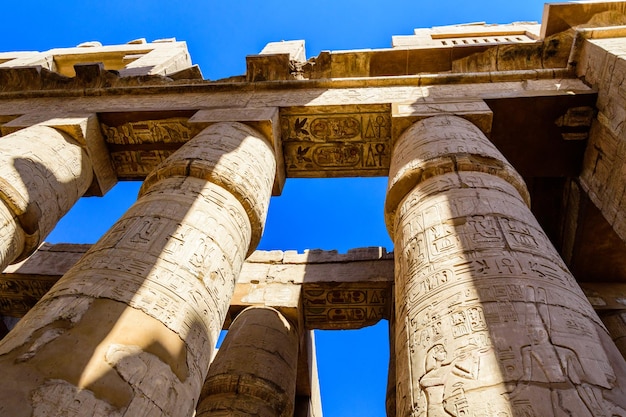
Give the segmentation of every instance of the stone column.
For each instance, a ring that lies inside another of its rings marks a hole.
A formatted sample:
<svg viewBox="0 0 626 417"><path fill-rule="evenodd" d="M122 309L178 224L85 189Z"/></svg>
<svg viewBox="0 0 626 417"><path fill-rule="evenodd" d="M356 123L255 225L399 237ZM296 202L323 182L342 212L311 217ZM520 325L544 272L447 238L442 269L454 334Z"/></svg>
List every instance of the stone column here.
<svg viewBox="0 0 626 417"><path fill-rule="evenodd" d="M210 126L176 152L148 176L134 205L38 303L0 344L0 415L23 416L61 415L70 416L192 416L233 291L236 279L246 256L254 250L262 232L275 173L275 161L272 148L255 130L238 123L219 123Z"/></svg>
<svg viewBox="0 0 626 417"><path fill-rule="evenodd" d="M626 359L626 310L611 310L599 312L600 316L608 331L620 352Z"/></svg>
<svg viewBox="0 0 626 417"><path fill-rule="evenodd" d="M521 178L479 129L466 120L452 116L437 116L415 123L398 140L393 151L386 205L387 226L395 242L397 416L603 416L626 415L626 364L584 295L529 210L528 193Z"/></svg>
<svg viewBox="0 0 626 417"><path fill-rule="evenodd" d="M395 312L393 307L390 310L388 325L389 343L389 357L387 381L385 408L387 417L396 417L396 376L395 347ZM395 305L393 293L391 299L391 307Z"/></svg>
<svg viewBox="0 0 626 417"><path fill-rule="evenodd" d="M276 310L266 307L249 307L235 318L211 366L203 388L196 415L198 417L225 416L292 417L294 413L299 338L297 329Z"/></svg>
<svg viewBox="0 0 626 417"><path fill-rule="evenodd" d="M55 226L58 221L88 189L93 179L93 169L85 151L76 140L66 133L51 127L40 125L34 125L0 138L0 270L4 270L7 265L25 258L35 249Z"/></svg>

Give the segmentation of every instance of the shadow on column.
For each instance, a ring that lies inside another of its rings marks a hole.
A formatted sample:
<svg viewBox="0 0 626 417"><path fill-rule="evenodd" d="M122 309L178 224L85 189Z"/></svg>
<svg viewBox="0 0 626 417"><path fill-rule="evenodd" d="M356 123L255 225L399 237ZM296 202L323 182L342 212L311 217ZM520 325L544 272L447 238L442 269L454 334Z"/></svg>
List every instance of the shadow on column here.
<svg viewBox="0 0 626 417"><path fill-rule="evenodd" d="M266 202L255 206L256 198L269 200L274 166L257 168L254 164L266 164L271 149L245 125L231 124L223 128L213 126L201 133L200 143L191 141L161 165L147 180L138 200L128 211L40 301L0 343L0 414L13 416L48 415L192 415L239 270L249 248L251 233L250 210L265 210ZM246 178L234 192L227 174L237 169ZM266 178L266 171L271 171L272 178Z"/></svg>
<svg viewBox="0 0 626 417"><path fill-rule="evenodd" d="M528 208L527 192L521 178L477 128L465 120L450 116L440 116L418 122L406 131L396 145L387 204L388 226L395 236L396 258L396 343L398 415L460 416L465 415L533 416L603 416L626 415L625 388L626 365L591 306Z"/></svg>

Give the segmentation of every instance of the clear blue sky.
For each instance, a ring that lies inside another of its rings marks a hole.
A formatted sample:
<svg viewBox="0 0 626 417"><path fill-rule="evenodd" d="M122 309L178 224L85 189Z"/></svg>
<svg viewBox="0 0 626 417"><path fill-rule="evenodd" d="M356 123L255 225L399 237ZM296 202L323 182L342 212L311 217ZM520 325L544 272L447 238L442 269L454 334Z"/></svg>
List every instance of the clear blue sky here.
<svg viewBox="0 0 626 417"><path fill-rule="evenodd" d="M535 0L508 1L504 0L375 0L319 0L314 2L262 1L191 1L103 0L96 2L82 0L60 1L9 1L3 8L3 22L0 26L0 51L34 50L41 51L58 47L71 47L83 42L96 40L105 44L121 44L137 38L152 40L172 37L186 41L194 63L199 64L205 78L212 80L245 73L245 56L258 53L268 42L299 39L306 40L307 57L316 56L321 50L331 50L390 47L392 35L409 35L416 28L482 21L489 23L509 23L515 21L541 21L543 2ZM336 249L342 252L354 247L381 246L393 250L383 224L383 205L387 178L368 179L288 180L282 196L272 199L266 232L258 249ZM384 417L384 409L388 352L386 322L360 331L317 332L318 360L325 416ZM136 183L119 184L105 199L83 199L48 238L49 242L95 242L136 198L138 187Z"/></svg>

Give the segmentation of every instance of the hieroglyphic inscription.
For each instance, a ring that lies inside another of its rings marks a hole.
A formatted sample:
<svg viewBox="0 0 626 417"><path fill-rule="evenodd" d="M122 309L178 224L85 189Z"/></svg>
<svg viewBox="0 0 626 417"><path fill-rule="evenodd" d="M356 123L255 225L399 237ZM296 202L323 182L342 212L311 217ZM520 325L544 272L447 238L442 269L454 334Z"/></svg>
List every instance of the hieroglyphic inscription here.
<svg viewBox="0 0 626 417"><path fill-rule="evenodd" d="M191 398L197 398L233 293L236 280L255 234L260 234L268 205L276 167L272 150L259 133L238 123L219 123L206 128L194 139L201 144L188 144L169 160L170 165L146 178L138 200L99 242L92 247L56 284L22 321L20 327L4 339L0 351L3 369L31 382L20 393L24 395L22 403L8 409L11 415L30 415L32 387L41 388L43 378L27 376L29 366L21 367L42 345L53 346L56 352L73 352L63 335L72 330L72 345L105 347L92 354L82 370L88 386L98 369L114 369L126 381L127 400L119 407L133 415L148 402L157 406L160 414L190 414ZM92 331L94 326L84 324L85 317L100 316L99 311L117 311L112 319L96 326L107 333L106 340ZM156 345L172 347L183 360L179 362L152 353L150 346ZM66 401L75 401L69 392L50 402L49 414L61 414ZM233 170L245 175L249 181L230 182ZM54 386L73 384L61 375L52 379ZM25 343L29 344L27 357L14 358ZM177 169L182 159L184 167L192 159L196 164L192 170ZM133 327L132 336L115 332L125 326ZM55 369L46 368L47 375L57 375ZM167 369L178 373L169 376Z"/></svg>
<svg viewBox="0 0 626 417"><path fill-rule="evenodd" d="M374 324L388 316L389 287L383 283L376 285L371 284L366 287L347 284L340 284L330 289L326 286L308 285L303 292L304 315L307 327L321 329L355 329Z"/></svg>
<svg viewBox="0 0 626 417"><path fill-rule="evenodd" d="M622 415L624 411L623 388L617 383L620 367L614 351L605 349L607 337L597 316L518 193L520 184L510 185L511 174L458 163L453 169L433 169L434 175L418 183L405 195L395 213L393 228L396 251L396 342L397 378L406 380L406 387L398 383L398 415L445 416L449 415L548 416L572 415L591 416ZM478 149L485 144L486 150L478 153L496 156L491 145L466 122L447 116L430 124L428 119L422 122L420 138L401 137L396 150L414 153L398 155L403 161L420 160L430 151L431 140L436 153L440 153L442 141L447 139L451 150L462 137ZM404 168L401 163L390 172L391 185L401 183ZM411 147L419 139L422 147Z"/></svg>
<svg viewBox="0 0 626 417"><path fill-rule="evenodd" d="M101 122L101 128L107 144L115 170L119 178L138 179L143 178L177 149L192 138L198 133L198 127L187 122L187 118L178 117L158 120L146 120L134 122L128 122L117 125L108 125Z"/></svg>
<svg viewBox="0 0 626 417"><path fill-rule="evenodd" d="M174 150L122 150L111 152L111 159L117 174L119 178L130 179L140 179L144 178L155 168L172 154Z"/></svg>
<svg viewBox="0 0 626 417"><path fill-rule="evenodd" d="M198 132L192 125L188 123L186 118L170 118L159 120L147 120L136 122L129 122L115 126L109 126L103 123L101 125L102 130L108 144L123 145L140 145L152 143L174 143L181 144L187 142Z"/></svg>
<svg viewBox="0 0 626 417"><path fill-rule="evenodd" d="M357 106L295 107L281 112L281 126L287 174L293 177L363 175L385 175L389 165L390 157L391 123L390 105L363 105Z"/></svg>
<svg viewBox="0 0 626 417"><path fill-rule="evenodd" d="M54 276L50 277L43 276L38 279L26 279L19 277L3 277L0 281L0 315L16 317L20 317L26 313L52 286L57 281L58 277Z"/></svg>

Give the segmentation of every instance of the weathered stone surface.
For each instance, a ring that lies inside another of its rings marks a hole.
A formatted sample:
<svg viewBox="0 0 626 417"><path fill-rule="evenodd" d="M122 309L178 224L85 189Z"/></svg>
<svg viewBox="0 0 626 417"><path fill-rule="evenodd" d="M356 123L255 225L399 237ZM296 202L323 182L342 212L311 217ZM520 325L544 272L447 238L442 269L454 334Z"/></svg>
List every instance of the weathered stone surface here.
<svg viewBox="0 0 626 417"><path fill-rule="evenodd" d="M296 389L296 381L299 338L297 329L276 311L270 308L250 307L239 314L230 326L229 331L209 370L199 401L196 412L197 417L220 416L228 416L293 417Z"/></svg>
<svg viewBox="0 0 626 417"><path fill-rule="evenodd" d="M12 69L20 71L26 68L39 66L42 70L51 71L67 79L76 75L74 68L75 64L94 63L101 63L102 70L114 71L122 77L131 77L157 75L165 75L183 70L192 66L185 42L178 42L171 40L155 41L151 43L132 43L124 45L104 46L98 43L86 45L80 45L74 48L60 48L42 52L18 53L3 53L0 69ZM2 87L28 89L32 87L41 88L46 86L36 85L23 85L18 81Z"/></svg>
<svg viewBox="0 0 626 417"><path fill-rule="evenodd" d="M102 196L117 183L117 175L111 162L111 158L100 129L97 116L93 114L81 114L63 115L57 112L47 114L27 114L9 121L0 127L0 131L5 135L36 124L51 127L68 134L79 143L89 158L93 172L93 180L85 194L89 196Z"/></svg>
<svg viewBox="0 0 626 417"><path fill-rule="evenodd" d="M106 235L61 279L0 344L0 361L7 378L0 379L0 412L13 416L54 414L91 416L96 406L85 402L85 408L73 405L84 396L93 394L103 414L135 415L191 415L197 398L242 265L253 235L260 233L270 195L275 169L272 150L260 134L241 124L216 124L201 132L196 139L202 146L190 141L148 177L137 201ZM232 182L235 167L251 181ZM76 356L72 346L81 345L81 354ZM18 379L22 382L18 387L10 382ZM41 396L30 397L36 390Z"/></svg>
<svg viewBox="0 0 626 417"><path fill-rule="evenodd" d="M93 175L92 164L85 150L75 138L59 129L40 125L36 125L3 137L0 141L0 197L2 229L0 245L0 269L17 260L23 259L35 250L60 219L86 191L92 181Z"/></svg>
<svg viewBox="0 0 626 417"><path fill-rule="evenodd" d="M226 327L239 312L251 305L273 307L292 320L296 322L302 313L305 329L342 329L359 328L373 324L388 316L391 307L390 296L393 279L393 254L380 247L354 249L345 254L339 254L335 251L307 251L301 254L278 251L256 251L244 263L230 303L230 308L224 323ZM21 263L7 267L0 277L0 315L22 317L87 251L91 245L44 245L30 257Z"/></svg>
<svg viewBox="0 0 626 417"><path fill-rule="evenodd" d="M626 310L613 310L600 313L600 316L608 331L620 352L626 359Z"/></svg>
<svg viewBox="0 0 626 417"><path fill-rule="evenodd" d="M396 361L397 415L409 415L424 412L429 416L459 413L516 415L525 413L546 416L569 414L592 416L624 413L625 387L619 382L626 374L626 364L580 289L530 212L525 186L516 173L476 127L458 117L440 116L424 120L407 130L394 148L386 207L389 227L397 249L396 266Z"/></svg>
<svg viewBox="0 0 626 417"><path fill-rule="evenodd" d="M93 415L157 415L167 408L190 415L215 331L249 305L272 306L302 328L356 328L390 317L392 257L377 248L341 254L325 251L255 253L245 262L249 229L253 246L262 231L269 174L240 168L258 155L244 151L240 158L202 151L212 143L231 148L239 139L221 141L223 122L240 133L251 129L271 142L277 161L274 194L278 196L285 176L387 175L391 166L387 221L397 240L396 272L401 279L393 339L399 376L390 375L388 415L418 410L415 415L497 414L610 416L624 414L624 366L584 296L598 309L618 346L622 343L625 267L624 133L624 73L625 2L549 4L542 24L487 25L477 24L434 28L396 39L391 49L324 52L306 62L303 41L275 43L248 59L248 74L214 82L202 80L200 70L192 68L184 45L167 40L150 44L140 39L122 47L103 47L96 41L46 53L0 53L0 130L4 136L35 124L72 137L90 158L95 176L86 194L103 194L117 179L148 179L139 202L122 222L84 257L0 345L6 389L0 402L0 414L33 401L32 414L80 414L79 403ZM0 307L3 313L25 312L49 287L66 264L45 255L48 271L38 276L34 263L26 262L0 280ZM36 241L29 236L32 217L0 203L0 239L10 243L0 256L13 258ZM318 414L313 373L300 360L295 416ZM420 138L402 148L403 136L415 134L409 126L433 116L442 116L451 123L437 127L424 143ZM520 200L529 201L518 171L526 179L546 235ZM568 265L582 283L582 293L548 242L546 234L561 246ZM393 163L391 149L398 142L403 153L432 152ZM185 146L208 125L200 146ZM477 126L496 146L491 146L467 121ZM163 163L183 146L179 159ZM34 203L53 201L42 193ZM236 287L234 281L239 266L243 273ZM301 353L313 367L310 350ZM68 356L75 344L85 349ZM219 157L228 168L212 163Z"/></svg>

